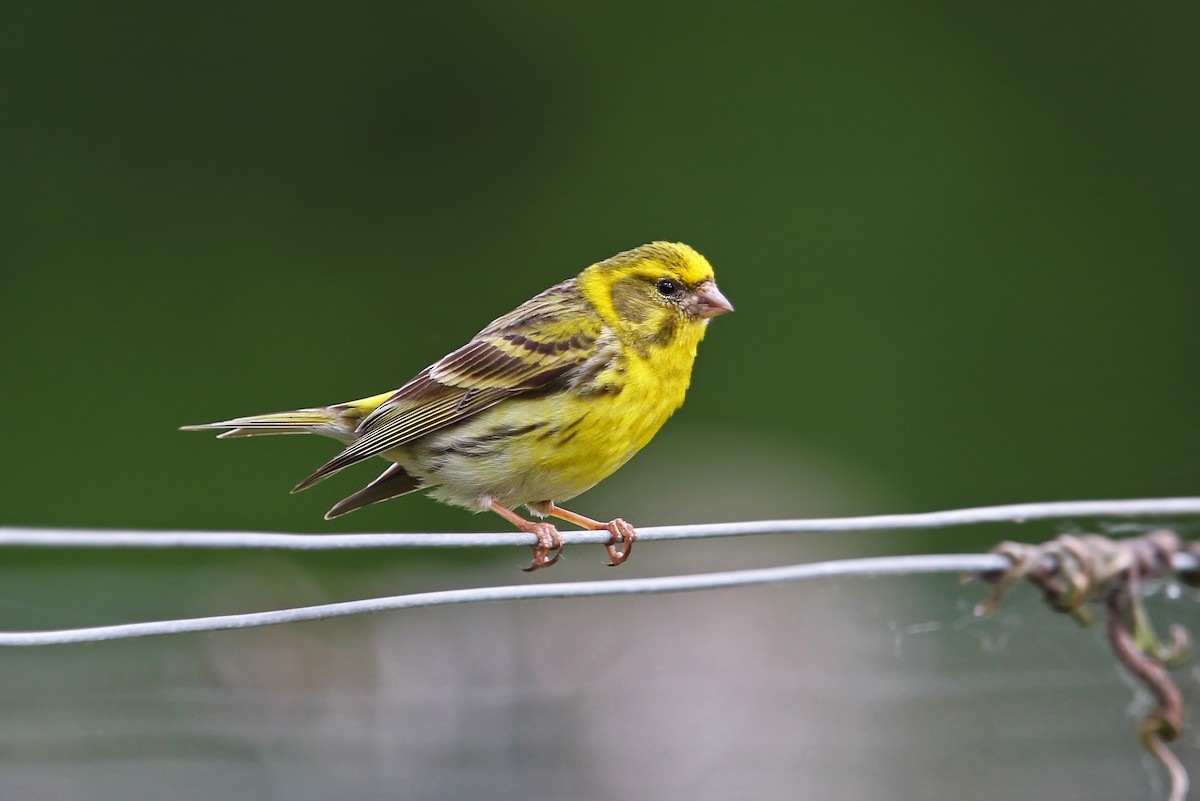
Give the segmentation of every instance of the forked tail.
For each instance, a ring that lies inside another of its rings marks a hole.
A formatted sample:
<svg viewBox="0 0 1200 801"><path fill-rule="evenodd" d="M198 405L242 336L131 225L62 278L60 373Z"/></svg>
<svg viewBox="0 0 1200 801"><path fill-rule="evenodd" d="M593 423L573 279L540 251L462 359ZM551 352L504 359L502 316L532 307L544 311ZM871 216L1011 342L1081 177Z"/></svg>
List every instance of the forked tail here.
<svg viewBox="0 0 1200 801"><path fill-rule="evenodd" d="M251 436L312 433L330 437L345 442L352 441L358 424L393 393L389 392L356 401L324 407L310 408L260 415L240 417L213 423L182 426L181 430L225 430L217 436L222 439Z"/></svg>

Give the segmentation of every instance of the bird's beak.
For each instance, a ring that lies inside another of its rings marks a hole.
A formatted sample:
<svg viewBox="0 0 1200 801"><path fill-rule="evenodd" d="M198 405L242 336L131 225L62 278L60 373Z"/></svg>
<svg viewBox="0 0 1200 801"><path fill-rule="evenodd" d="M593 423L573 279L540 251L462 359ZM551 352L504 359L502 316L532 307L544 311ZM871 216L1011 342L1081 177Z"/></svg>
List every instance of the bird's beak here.
<svg viewBox="0 0 1200 801"><path fill-rule="evenodd" d="M705 281L694 291L692 299L692 312L700 317L709 318L734 311L733 306L721 292L713 281Z"/></svg>

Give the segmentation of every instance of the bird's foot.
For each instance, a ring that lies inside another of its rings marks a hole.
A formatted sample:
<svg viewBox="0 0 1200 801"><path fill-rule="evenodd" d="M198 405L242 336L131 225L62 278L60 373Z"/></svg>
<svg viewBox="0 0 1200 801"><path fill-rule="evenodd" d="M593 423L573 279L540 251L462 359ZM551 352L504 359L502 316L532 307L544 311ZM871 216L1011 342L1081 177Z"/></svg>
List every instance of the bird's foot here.
<svg viewBox="0 0 1200 801"><path fill-rule="evenodd" d="M521 569L525 572L531 572L535 570L553 565L559 560L564 544L559 533L554 525L544 522L530 522L526 521L526 525L521 527L526 532L535 534L538 539L538 545L532 546L533 558L529 566Z"/></svg>
<svg viewBox="0 0 1200 801"><path fill-rule="evenodd" d="M558 531L552 524L544 522L534 522L527 520L490 497L481 498L481 506L490 509L512 523L523 532L534 534L537 538L537 544L532 546L533 556L531 564L522 570L529 572L555 564L560 557L564 544Z"/></svg>
<svg viewBox="0 0 1200 801"><path fill-rule="evenodd" d="M607 523L600 522L558 506L552 502L540 502L535 506L539 514L550 515L590 530L598 531L605 530L610 533L610 541L605 546L610 559L609 566L616 566L625 562L630 555L633 542L638 538L634 527L622 519L617 518ZM535 508L531 503L530 509ZM617 546L624 545L623 549Z"/></svg>
<svg viewBox="0 0 1200 801"><path fill-rule="evenodd" d="M617 518L603 525L602 528L609 531L612 536L609 543L605 545L610 559L609 566L616 566L626 562L631 552L632 546L637 537L635 529L623 519ZM624 545L623 550L617 547L622 544Z"/></svg>

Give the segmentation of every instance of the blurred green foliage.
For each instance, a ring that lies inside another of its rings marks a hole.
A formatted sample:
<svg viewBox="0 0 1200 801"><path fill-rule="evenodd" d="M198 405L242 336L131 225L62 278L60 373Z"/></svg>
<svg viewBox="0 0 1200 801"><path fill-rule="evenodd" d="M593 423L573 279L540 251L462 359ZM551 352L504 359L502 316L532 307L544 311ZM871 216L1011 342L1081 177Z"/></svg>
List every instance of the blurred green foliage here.
<svg viewBox="0 0 1200 801"><path fill-rule="evenodd" d="M550 4L8 4L0 28L0 71L5 77L2 292L8 464L0 501L5 523L314 531L497 528L498 523L411 498L326 524L319 514L372 473L364 469L296 498L285 490L334 451L330 442L287 440L215 443L175 425L357 397L395 386L513 305L599 259L654 238L684 239L708 255L738 313L715 322L703 347L688 406L586 511L611 516L634 503L649 523L689 517L652 503L663 471L702 483L755 466L758 444L858 476L835 502L804 491L774 500L772 514L869 513L1046 499L1194 494L1199 443L1196 315L1200 123L1196 5L1064 4ZM708 440L721 443L685 463L648 455ZM704 500L708 519L754 514L743 505Z"/></svg>

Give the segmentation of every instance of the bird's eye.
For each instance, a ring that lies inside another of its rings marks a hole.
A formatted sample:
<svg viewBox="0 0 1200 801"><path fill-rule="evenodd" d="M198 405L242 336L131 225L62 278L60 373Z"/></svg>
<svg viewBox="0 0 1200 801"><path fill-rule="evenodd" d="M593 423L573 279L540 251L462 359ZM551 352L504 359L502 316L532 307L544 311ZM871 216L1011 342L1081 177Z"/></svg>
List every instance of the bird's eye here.
<svg viewBox="0 0 1200 801"><path fill-rule="evenodd" d="M662 295L668 297L673 296L678 293L680 288L678 283L671 279L661 279L656 284L657 291Z"/></svg>

